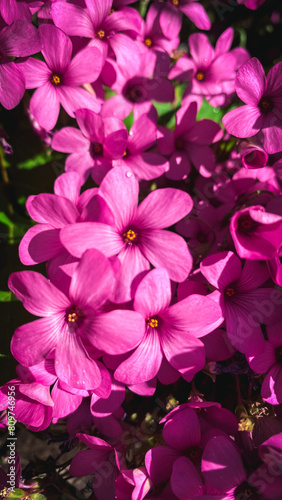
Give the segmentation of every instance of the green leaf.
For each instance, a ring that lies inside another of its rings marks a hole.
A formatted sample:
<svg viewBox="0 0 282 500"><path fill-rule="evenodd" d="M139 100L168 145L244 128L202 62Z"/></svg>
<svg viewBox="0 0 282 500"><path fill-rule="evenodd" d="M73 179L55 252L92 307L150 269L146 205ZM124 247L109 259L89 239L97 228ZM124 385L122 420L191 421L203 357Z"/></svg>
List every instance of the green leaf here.
<svg viewBox="0 0 282 500"><path fill-rule="evenodd" d="M13 492L12 491L10 492L9 493L7 498L11 499L15 499L15 500L23 498L25 496L25 492L21 489L15 488Z"/></svg>
<svg viewBox="0 0 282 500"><path fill-rule="evenodd" d="M197 120L206 119L210 119L221 125L222 125L222 118L226 112L224 109L217 107L213 107L205 100L204 99L201 107L197 115Z"/></svg>
<svg viewBox="0 0 282 500"><path fill-rule="evenodd" d="M20 169L32 169L41 165L44 165L49 163L55 160L59 160L63 158L63 155L59 153L54 153L50 154L50 152L44 151L33 158L23 161L16 166Z"/></svg>
<svg viewBox="0 0 282 500"><path fill-rule="evenodd" d="M12 299L12 292L10 291L0 291L0 302L10 302Z"/></svg>
<svg viewBox="0 0 282 500"><path fill-rule="evenodd" d="M12 222L7 216L4 212L0 212L0 223L1 223L9 227L9 228L13 227L13 223Z"/></svg>
<svg viewBox="0 0 282 500"><path fill-rule="evenodd" d="M47 500L47 499L44 495L37 493L35 494L33 494L31 498L34 500Z"/></svg>
<svg viewBox="0 0 282 500"><path fill-rule="evenodd" d="M127 129L128 132L131 128L134 122L133 112L131 112L128 117L123 120L124 123Z"/></svg>

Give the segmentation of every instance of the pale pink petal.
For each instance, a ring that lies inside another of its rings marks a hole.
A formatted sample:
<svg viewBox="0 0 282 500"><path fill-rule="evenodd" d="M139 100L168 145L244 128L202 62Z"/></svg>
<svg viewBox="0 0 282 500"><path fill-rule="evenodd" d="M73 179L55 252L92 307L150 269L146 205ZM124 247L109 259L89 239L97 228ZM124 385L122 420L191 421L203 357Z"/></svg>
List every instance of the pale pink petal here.
<svg viewBox="0 0 282 500"><path fill-rule="evenodd" d="M60 103L57 92L53 85L49 82L44 84L35 91L31 99L30 104L30 109L35 118L41 127L47 130L51 130L56 124L59 115L60 107Z"/></svg>
<svg viewBox="0 0 282 500"><path fill-rule="evenodd" d="M21 262L25 265L32 265L52 259L63 247L61 243L59 235L60 231L59 229L54 229L50 224L39 224L32 227L26 232L19 245L19 255Z"/></svg>
<svg viewBox="0 0 282 500"><path fill-rule="evenodd" d="M46 63L34 58L30 57L25 60L21 60L17 61L17 66L20 68L24 75L26 84L26 88L29 89L36 88L46 83L50 80L51 76L51 71L48 67Z"/></svg>
<svg viewBox="0 0 282 500"><path fill-rule="evenodd" d="M59 76L64 73L71 59L72 49L72 45L71 41L67 35L62 31L56 27L50 24L40 24L39 31L42 43L42 53L49 68L54 72L58 72Z"/></svg>
<svg viewBox="0 0 282 500"><path fill-rule="evenodd" d="M235 89L238 95L242 101L253 106L256 106L261 98L265 90L266 85L266 81L264 71L262 66L260 62L257 58L253 57L240 67L235 80Z"/></svg>
<svg viewBox="0 0 282 500"><path fill-rule="evenodd" d="M119 365L114 374L115 378L121 382L125 383L126 385L137 384L149 381L155 377L161 365L163 355L160 344L158 331L154 328L149 328L138 346L132 354L124 361Z"/></svg>
<svg viewBox="0 0 282 500"><path fill-rule="evenodd" d="M94 310L98 310L107 300L113 291L115 284L115 278L113 268L109 260L100 251L93 249L88 249L83 255L72 276L69 294L70 300L75 304L79 304L82 308L87 310L89 307Z"/></svg>
<svg viewBox="0 0 282 500"><path fill-rule="evenodd" d="M159 229L153 229L149 231L146 231L146 235L142 233L142 242L140 247L146 258L156 267L162 267L166 268L171 279L178 282L184 281L187 277L192 267L192 258L185 240L177 234Z"/></svg>
<svg viewBox="0 0 282 500"><path fill-rule="evenodd" d="M165 228L171 226L191 212L193 206L193 202L189 194L181 190L172 188L166 188L164 189L158 189L150 193L140 205L139 205L135 222L139 227L148 229L151 228Z"/></svg>
<svg viewBox="0 0 282 500"><path fill-rule="evenodd" d="M66 111L71 117L75 118L75 111L81 108L87 108L97 113L100 111L101 106L99 100L83 88L70 87L64 86L58 86L57 88L58 96L62 105Z"/></svg>
<svg viewBox="0 0 282 500"><path fill-rule="evenodd" d="M109 354L115 355L122 354L132 349L138 345L145 331L145 322L143 317L138 313L134 311L124 310L115 310L107 313L101 313L96 315L93 321L93 338L90 336L87 337L88 341L94 345L94 347Z"/></svg>
<svg viewBox="0 0 282 500"><path fill-rule="evenodd" d="M81 257L87 249L95 248L103 253L108 257L118 254L124 248L124 243L120 235L110 226L105 224L92 222L81 222L83 223L69 225L63 228L60 234L60 238L63 245L69 252L76 257Z"/></svg>
<svg viewBox="0 0 282 500"><path fill-rule="evenodd" d="M108 172L108 173L102 182L99 191L99 195L103 197L114 215L116 226L118 231L123 231L134 217L135 215L138 202L139 184L135 176L128 167L116 167Z"/></svg>
<svg viewBox="0 0 282 500"><path fill-rule="evenodd" d="M93 47L86 47L86 48L77 53L75 57L71 61L64 75L64 85L77 86L96 81L101 72L103 63L103 58L101 52L97 48Z"/></svg>
<svg viewBox="0 0 282 500"><path fill-rule="evenodd" d="M257 133L261 129L263 122L263 118L260 110L252 105L246 105L235 109L229 112L224 116L222 120L225 127L229 133L237 137L244 138L251 137Z"/></svg>
<svg viewBox="0 0 282 500"><path fill-rule="evenodd" d="M171 288L169 276L165 269L160 268L153 270L145 276L138 286L135 294L134 303L134 309L142 314L146 318L156 314L168 307L171 301Z"/></svg>
<svg viewBox="0 0 282 500"><path fill-rule="evenodd" d="M76 129L72 127L65 127L59 131L55 132L52 141L52 148L58 151L70 153L75 153L79 150L88 150L90 144L88 139L84 137L80 130Z"/></svg>
<svg viewBox="0 0 282 500"><path fill-rule="evenodd" d="M61 332L60 342L57 345L55 355L55 368L58 378L70 386L79 389L94 390L101 384L101 376L100 371L95 360L91 359L76 332L70 332L66 321Z"/></svg>
<svg viewBox="0 0 282 500"><path fill-rule="evenodd" d="M23 271L10 274L8 285L17 298L22 301L25 308L33 315L46 317L51 316L56 313L63 312L69 305L69 301L66 296L42 275L39 273L32 271Z"/></svg>
<svg viewBox="0 0 282 500"><path fill-rule="evenodd" d="M11 351L14 357L24 366L33 366L43 361L50 352L54 349L61 338L61 330L64 320L64 316L60 315L58 315L51 317L38 319L30 323L25 324L16 329L11 341Z"/></svg>
<svg viewBox="0 0 282 500"><path fill-rule="evenodd" d="M150 265L147 259L140 250L137 245L132 245L124 248L119 254L118 258L121 264L120 269L117 273L116 277L117 283L114 294L111 300L116 303L120 303L128 301L132 299L134 294L134 285L133 280L141 273L150 269Z"/></svg>
<svg viewBox="0 0 282 500"><path fill-rule="evenodd" d="M52 18L56 26L62 30L67 34L71 36L81 36L91 38L94 36L94 29L93 24L89 15L87 11L76 5L70 4L64 1L62 2L58 2L52 3L51 8L51 12Z"/></svg>
<svg viewBox="0 0 282 500"><path fill-rule="evenodd" d="M221 253L214 254L207 257L201 262L200 267L201 272L210 283L221 291L224 291L225 287L230 284L239 279L241 274L242 268L240 260L233 252L219 252Z"/></svg>
<svg viewBox="0 0 282 500"><path fill-rule="evenodd" d="M190 3L186 5L180 6L180 10L195 24L197 28L204 30L210 30L211 26L211 23L209 18L204 8L201 4L197 3Z"/></svg>

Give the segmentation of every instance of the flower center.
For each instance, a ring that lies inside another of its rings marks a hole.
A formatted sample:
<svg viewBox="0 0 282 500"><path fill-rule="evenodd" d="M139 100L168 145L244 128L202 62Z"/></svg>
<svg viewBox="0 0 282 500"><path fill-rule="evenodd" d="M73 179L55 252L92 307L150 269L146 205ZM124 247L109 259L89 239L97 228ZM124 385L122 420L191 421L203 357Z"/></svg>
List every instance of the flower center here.
<svg viewBox="0 0 282 500"><path fill-rule="evenodd" d="M235 489L234 494L234 499L247 500L258 500L258 492L256 488L248 483L249 482L245 481Z"/></svg>
<svg viewBox="0 0 282 500"><path fill-rule="evenodd" d="M272 110L273 108L273 104L272 100L268 97L262 97L258 105L259 109L263 112L267 112Z"/></svg>
<svg viewBox="0 0 282 500"><path fill-rule="evenodd" d="M179 5L179 0L172 0L172 4L176 6Z"/></svg>
<svg viewBox="0 0 282 500"><path fill-rule="evenodd" d="M149 48L152 44L152 40L150 38L146 38L144 42L145 42L145 43Z"/></svg>
<svg viewBox="0 0 282 500"><path fill-rule="evenodd" d="M235 293L234 288L230 287L226 287L228 288L225 288L224 293L226 296L230 297L234 295Z"/></svg>
<svg viewBox="0 0 282 500"><path fill-rule="evenodd" d="M128 230L124 232L122 236L125 243L130 244L131 244L136 241L137 236L136 232L134 230L130 229L128 229Z"/></svg>
<svg viewBox="0 0 282 500"><path fill-rule="evenodd" d="M258 227L258 223L253 220L250 216L249 214L242 214L238 219L238 230L240 233L247 234L254 232L257 227Z"/></svg>
<svg viewBox="0 0 282 500"><path fill-rule="evenodd" d="M192 446L188 448L185 453L185 456L191 460L194 465L198 465L202 455L202 449L197 446Z"/></svg>
<svg viewBox="0 0 282 500"><path fill-rule="evenodd" d="M90 153L92 157L92 158L99 157L103 156L103 145L97 142L92 142L90 148Z"/></svg>
<svg viewBox="0 0 282 500"><path fill-rule="evenodd" d="M71 325L72 325L78 322L78 320L82 318L83 315L80 309L76 306L71 306L66 312L66 319L68 324Z"/></svg>
<svg viewBox="0 0 282 500"><path fill-rule="evenodd" d="M147 325L153 328L157 328L158 326L158 319L154 317L149 317L145 319L147 320L146 321Z"/></svg>
<svg viewBox="0 0 282 500"><path fill-rule="evenodd" d="M203 81L205 77L205 75L202 71L198 71L196 74L196 79L199 81Z"/></svg>
<svg viewBox="0 0 282 500"><path fill-rule="evenodd" d="M56 86L60 84L61 83L61 79L58 75L54 74L51 76L51 80L50 80L52 84Z"/></svg>
<svg viewBox="0 0 282 500"><path fill-rule="evenodd" d="M105 37L105 31L103 30L99 30L95 35L95 37L101 40L103 40Z"/></svg>
<svg viewBox="0 0 282 500"><path fill-rule="evenodd" d="M179 150L183 149L184 145L184 140L180 138L178 138L177 140L176 138L175 145L176 149Z"/></svg>
<svg viewBox="0 0 282 500"><path fill-rule="evenodd" d="M278 363L282 363L282 346L278 346L280 347L276 348L275 354L276 358L276 360Z"/></svg>
<svg viewBox="0 0 282 500"><path fill-rule="evenodd" d="M128 88L126 92L126 97L130 102L134 102L133 103L142 101L144 96L143 93L142 88L138 87L130 87L132 88Z"/></svg>

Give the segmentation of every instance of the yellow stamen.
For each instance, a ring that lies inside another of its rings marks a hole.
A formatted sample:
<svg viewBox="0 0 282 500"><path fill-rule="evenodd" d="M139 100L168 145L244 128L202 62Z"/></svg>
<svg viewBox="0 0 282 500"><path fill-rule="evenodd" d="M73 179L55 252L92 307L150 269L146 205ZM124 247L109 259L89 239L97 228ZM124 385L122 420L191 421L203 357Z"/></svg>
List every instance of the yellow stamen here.
<svg viewBox="0 0 282 500"><path fill-rule="evenodd" d="M131 243L136 239L137 235L134 230L130 229L122 234L124 242L129 243Z"/></svg>
<svg viewBox="0 0 282 500"><path fill-rule="evenodd" d="M148 317L146 320L147 325L153 328L157 328L158 326L158 320L156 318L152 317Z"/></svg>
<svg viewBox="0 0 282 500"><path fill-rule="evenodd" d="M59 76L57 75L52 75L51 79L51 83L55 85L59 85L61 81Z"/></svg>
<svg viewBox="0 0 282 500"><path fill-rule="evenodd" d="M103 30L99 30L95 35L95 37L101 39L101 40L104 39L105 35L105 31Z"/></svg>
<svg viewBox="0 0 282 500"><path fill-rule="evenodd" d="M196 79L199 81L203 81L205 76L203 72L202 71L198 71L196 74Z"/></svg>
<svg viewBox="0 0 282 500"><path fill-rule="evenodd" d="M150 38L146 38L145 41L145 43L149 48L152 44L152 40Z"/></svg>
<svg viewBox="0 0 282 500"><path fill-rule="evenodd" d="M179 6L179 0L172 0L173 5L177 6L178 4Z"/></svg>

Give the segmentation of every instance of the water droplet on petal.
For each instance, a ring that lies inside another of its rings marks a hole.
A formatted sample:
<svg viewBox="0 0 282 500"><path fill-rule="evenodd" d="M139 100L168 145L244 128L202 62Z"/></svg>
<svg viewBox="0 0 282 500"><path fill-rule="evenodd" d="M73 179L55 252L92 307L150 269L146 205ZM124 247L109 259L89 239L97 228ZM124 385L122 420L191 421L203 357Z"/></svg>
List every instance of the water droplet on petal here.
<svg viewBox="0 0 282 500"><path fill-rule="evenodd" d="M127 172L126 175L126 177L130 178L132 176L132 172Z"/></svg>

